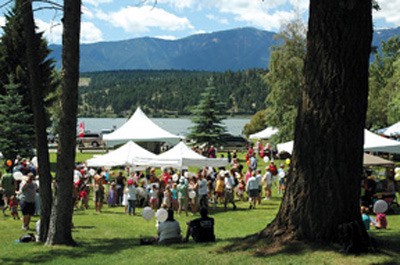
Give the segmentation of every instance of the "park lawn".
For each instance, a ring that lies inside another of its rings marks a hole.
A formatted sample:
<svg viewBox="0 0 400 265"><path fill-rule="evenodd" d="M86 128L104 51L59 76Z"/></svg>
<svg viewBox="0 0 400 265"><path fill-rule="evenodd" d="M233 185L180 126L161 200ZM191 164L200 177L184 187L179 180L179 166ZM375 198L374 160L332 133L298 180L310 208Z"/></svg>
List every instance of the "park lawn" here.
<svg viewBox="0 0 400 265"><path fill-rule="evenodd" d="M247 236L258 232L272 221L278 210L281 198L277 197L272 200L265 202L255 210L248 210L248 202L239 202L237 211L229 210L225 212L220 205L210 214L215 220L216 243L197 244L192 241L186 244L180 244L169 246L139 246L139 238L156 235L155 220L147 221L140 217L141 208L136 209L137 216L129 216L123 213L123 207L109 208L105 206L101 214L94 213L93 208L83 211L79 210L74 213L74 221L73 237L79 245L75 247L58 246L52 247L44 246L40 243L17 243L16 240L25 233L21 228L21 222L13 219L9 216L0 218L0 265L23 264L119 264L229 264L377 264L400 264L400 215L388 215L389 230L371 230L370 234L378 240L381 250L377 253L356 256L352 255L343 255L338 252L339 246L332 247L299 243L294 243L279 249L272 247L261 241L253 244L246 244L243 238ZM184 235L187 221L197 217L190 214L175 217L180 223ZM84 161L94 155L89 153L77 153L77 161ZM55 163L56 154L51 154L51 162ZM266 164L262 161L258 161L261 168ZM240 154L242 164L244 154ZM34 217L32 221L37 221L39 217ZM277 161L278 166L281 161Z"/></svg>
<svg viewBox="0 0 400 265"><path fill-rule="evenodd" d="M0 264L4 265L19 264L119 264L261 264L400 264L400 215L388 215L389 230L372 230L370 233L381 242L381 253L356 256L352 255L343 255L337 252L338 247L331 248L318 246L307 245L300 243L290 245L274 252L272 248L260 242L249 245L243 243L245 236L259 232L271 221L277 213L281 198L277 197L270 201L265 202L254 210L248 210L248 202L239 202L237 210L223 211L222 205L218 205L216 210L210 214L215 220L216 243L197 244L192 241L188 243L169 246L139 246L139 238L156 235L155 220L147 221L141 217L141 208L136 209L136 216L124 215L122 207L109 208L105 206L101 214L95 213L93 209L75 211L73 219L74 224L73 237L79 245L75 247L56 246L52 247L44 246L39 243L17 243L16 240L25 233L21 228L21 222L13 219L9 216L0 218ZM175 217L180 223L182 230L186 229L186 222L198 216L190 214L188 218L184 215ZM39 219L35 216L34 221Z"/></svg>

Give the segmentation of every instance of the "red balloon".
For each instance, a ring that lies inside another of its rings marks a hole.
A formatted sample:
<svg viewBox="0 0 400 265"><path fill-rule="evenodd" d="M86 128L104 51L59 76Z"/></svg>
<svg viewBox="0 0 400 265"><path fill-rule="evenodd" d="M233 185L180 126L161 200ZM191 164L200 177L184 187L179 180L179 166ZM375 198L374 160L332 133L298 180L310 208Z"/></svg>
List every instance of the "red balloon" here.
<svg viewBox="0 0 400 265"><path fill-rule="evenodd" d="M10 167L12 166L12 162L9 158L6 162L6 165Z"/></svg>

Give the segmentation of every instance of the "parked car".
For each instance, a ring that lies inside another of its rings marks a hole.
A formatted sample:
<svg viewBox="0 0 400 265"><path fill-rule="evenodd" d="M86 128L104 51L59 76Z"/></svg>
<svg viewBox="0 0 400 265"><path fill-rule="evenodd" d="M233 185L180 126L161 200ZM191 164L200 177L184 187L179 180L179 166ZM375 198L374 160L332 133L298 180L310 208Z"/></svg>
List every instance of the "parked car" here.
<svg viewBox="0 0 400 265"><path fill-rule="evenodd" d="M105 144L102 138L101 134L97 133L84 133L83 135L77 136L77 145L80 147L97 147L104 146Z"/></svg>
<svg viewBox="0 0 400 265"><path fill-rule="evenodd" d="M219 142L221 146L221 147L229 149L244 149L248 147L251 143L250 141L241 136L236 136L229 134L224 134L219 137Z"/></svg>

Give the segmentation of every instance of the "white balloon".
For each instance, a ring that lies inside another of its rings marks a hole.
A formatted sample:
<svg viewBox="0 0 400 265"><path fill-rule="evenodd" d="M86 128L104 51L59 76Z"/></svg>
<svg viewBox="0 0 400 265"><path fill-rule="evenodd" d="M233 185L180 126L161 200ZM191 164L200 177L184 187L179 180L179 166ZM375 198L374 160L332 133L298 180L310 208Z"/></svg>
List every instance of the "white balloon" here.
<svg viewBox="0 0 400 265"><path fill-rule="evenodd" d="M268 163L269 161L269 157L268 156L264 156L263 160L264 160L265 163Z"/></svg>
<svg viewBox="0 0 400 265"><path fill-rule="evenodd" d="M162 222L163 222L168 218L168 214L167 210L166 210L162 208L158 209L156 213L156 217L157 221Z"/></svg>
<svg viewBox="0 0 400 265"><path fill-rule="evenodd" d="M14 173L13 174L14 181L15 180L19 181L17 180L23 180L23 175L20 171L18 171Z"/></svg>
<svg viewBox="0 0 400 265"><path fill-rule="evenodd" d="M97 173L96 172L94 169L90 169L89 171L89 175L92 176L93 176Z"/></svg>
<svg viewBox="0 0 400 265"><path fill-rule="evenodd" d="M382 200L377 200L379 201L376 201L373 207L373 212L376 213L383 213L387 211L388 207L388 205L386 201Z"/></svg>
<svg viewBox="0 0 400 265"><path fill-rule="evenodd" d="M192 190L192 191L189 192L188 195L190 199L191 199L195 198L196 194L196 192Z"/></svg>
<svg viewBox="0 0 400 265"><path fill-rule="evenodd" d="M142 217L146 220L148 221L151 220L154 215L154 211L149 207L145 207L144 209L143 207L142 213Z"/></svg>
<svg viewBox="0 0 400 265"><path fill-rule="evenodd" d="M175 182L177 182L179 178L177 174L175 174L172 176L172 180Z"/></svg>
<svg viewBox="0 0 400 265"><path fill-rule="evenodd" d="M396 173L395 178L396 181L400 181L400 173Z"/></svg>

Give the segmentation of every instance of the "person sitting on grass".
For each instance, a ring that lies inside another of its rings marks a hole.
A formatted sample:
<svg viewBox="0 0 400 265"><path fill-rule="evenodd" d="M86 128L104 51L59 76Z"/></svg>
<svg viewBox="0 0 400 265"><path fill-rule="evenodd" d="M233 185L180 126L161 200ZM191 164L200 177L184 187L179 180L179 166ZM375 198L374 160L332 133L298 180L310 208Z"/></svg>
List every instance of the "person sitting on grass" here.
<svg viewBox="0 0 400 265"><path fill-rule="evenodd" d="M168 214L168 219L167 217L166 221L162 222L158 225L157 234L158 232L158 244L168 244L181 243L182 241L181 231L179 223L174 218L174 212L171 208L167 210Z"/></svg>
<svg viewBox="0 0 400 265"><path fill-rule="evenodd" d="M214 225L214 219L209 217L207 208L201 208L200 211L201 218L198 218L191 221L186 224L188 225L187 229L186 238L185 236L184 242L188 242L188 241L191 235L192 236L195 242L215 242Z"/></svg>

